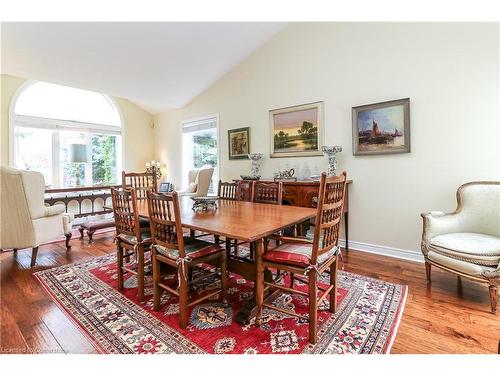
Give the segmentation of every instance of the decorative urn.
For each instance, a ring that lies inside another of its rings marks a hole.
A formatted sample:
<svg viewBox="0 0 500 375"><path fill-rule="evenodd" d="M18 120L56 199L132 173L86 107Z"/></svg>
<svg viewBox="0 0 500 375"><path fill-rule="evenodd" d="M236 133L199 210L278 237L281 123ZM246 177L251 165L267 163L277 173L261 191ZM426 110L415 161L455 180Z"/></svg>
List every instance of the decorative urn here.
<svg viewBox="0 0 500 375"><path fill-rule="evenodd" d="M338 145L333 145L335 146L323 146L322 149L323 153L327 155L328 157L329 168L328 169L328 175L331 176L335 176L336 174L337 167L336 154L340 152L343 150L342 146Z"/></svg>

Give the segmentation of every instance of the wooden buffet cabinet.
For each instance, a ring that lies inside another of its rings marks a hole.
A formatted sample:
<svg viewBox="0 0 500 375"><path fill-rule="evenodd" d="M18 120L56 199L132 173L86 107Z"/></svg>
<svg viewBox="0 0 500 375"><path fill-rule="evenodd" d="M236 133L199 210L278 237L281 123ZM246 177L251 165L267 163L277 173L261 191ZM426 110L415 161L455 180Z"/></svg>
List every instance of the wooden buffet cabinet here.
<svg viewBox="0 0 500 375"><path fill-rule="evenodd" d="M316 208L317 206L319 190L319 181L315 180L311 180L283 181L283 193L282 204L303 207L309 207ZM345 242L345 249L348 250L348 232L349 228L348 224L349 198L349 190L352 180L348 180L344 205L344 216L343 220L344 224ZM238 199L247 201L251 200L253 181L247 180L234 180L237 181L241 181L240 195ZM271 182L274 180L264 180L259 181Z"/></svg>

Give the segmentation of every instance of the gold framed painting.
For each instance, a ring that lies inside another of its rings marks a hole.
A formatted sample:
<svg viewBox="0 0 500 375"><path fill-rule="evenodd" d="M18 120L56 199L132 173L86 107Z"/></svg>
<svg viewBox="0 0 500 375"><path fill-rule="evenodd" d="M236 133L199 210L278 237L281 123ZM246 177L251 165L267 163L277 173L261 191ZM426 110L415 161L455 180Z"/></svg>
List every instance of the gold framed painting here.
<svg viewBox="0 0 500 375"><path fill-rule="evenodd" d="M272 158L283 157L320 156L323 155L321 149L323 141L323 121L324 117L323 102L317 102L273 110L269 111L271 146L270 154Z"/></svg>
<svg viewBox="0 0 500 375"><path fill-rule="evenodd" d="M361 155L391 154L393 153L406 153L410 152L410 117L409 98L395 100L367 105L352 107L353 145L353 152L354 156Z"/></svg>
<svg viewBox="0 0 500 375"><path fill-rule="evenodd" d="M243 159L247 159L250 152L250 127L243 127L245 128L240 128L228 130L228 140L229 158L230 160Z"/></svg>

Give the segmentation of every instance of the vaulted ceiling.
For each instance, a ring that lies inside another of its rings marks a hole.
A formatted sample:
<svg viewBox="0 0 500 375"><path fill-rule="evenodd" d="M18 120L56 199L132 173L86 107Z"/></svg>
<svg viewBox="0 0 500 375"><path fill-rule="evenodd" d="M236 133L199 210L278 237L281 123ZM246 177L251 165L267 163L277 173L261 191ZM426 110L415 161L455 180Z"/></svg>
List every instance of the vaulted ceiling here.
<svg viewBox="0 0 500 375"><path fill-rule="evenodd" d="M117 23L108 22L68 23L38 23L2 23L2 73L61 84L127 98L153 113L175 108L182 107L237 65L284 27L285 23L183 23L179 22Z"/></svg>

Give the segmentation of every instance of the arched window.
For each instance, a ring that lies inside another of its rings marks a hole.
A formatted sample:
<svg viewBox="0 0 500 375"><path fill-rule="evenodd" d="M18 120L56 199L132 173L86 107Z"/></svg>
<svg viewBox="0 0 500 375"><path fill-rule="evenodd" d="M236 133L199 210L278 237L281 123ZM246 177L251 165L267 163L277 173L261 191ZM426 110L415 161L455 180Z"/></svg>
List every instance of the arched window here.
<svg viewBox="0 0 500 375"><path fill-rule="evenodd" d="M121 122L119 113L112 101L105 95L99 93L43 82L37 82L22 90L14 104L12 121L14 138L13 163L16 168L39 171L44 175L46 184L51 187L72 187L84 185L91 186L117 184L118 174L121 170Z"/></svg>

